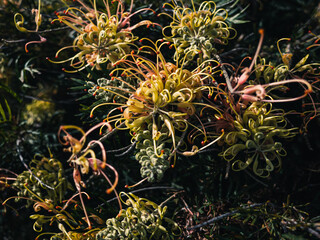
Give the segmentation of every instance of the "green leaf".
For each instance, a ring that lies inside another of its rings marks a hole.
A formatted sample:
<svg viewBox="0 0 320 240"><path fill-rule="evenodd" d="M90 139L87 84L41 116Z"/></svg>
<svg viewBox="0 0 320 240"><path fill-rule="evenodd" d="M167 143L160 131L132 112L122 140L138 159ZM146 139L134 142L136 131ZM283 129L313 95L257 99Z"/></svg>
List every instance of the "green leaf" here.
<svg viewBox="0 0 320 240"><path fill-rule="evenodd" d="M309 54L308 54L298 62L293 69L295 69L300 67L304 65L307 60L309 56Z"/></svg>
<svg viewBox="0 0 320 240"><path fill-rule="evenodd" d="M17 94L17 93L12 90L7 86L0 83L0 89L3 89L4 90L12 96L20 103L22 102L22 100Z"/></svg>
<svg viewBox="0 0 320 240"><path fill-rule="evenodd" d="M0 122L11 121L12 117L11 112L11 108L10 108L8 103L6 99L4 99L5 104L7 111L6 113L5 110L2 105L1 103L0 106L0 111L1 117Z"/></svg>
<svg viewBox="0 0 320 240"><path fill-rule="evenodd" d="M285 239L290 240L307 240L307 238L304 238L304 237L300 235L300 236L292 234L293 233L286 233L288 234L284 234L281 236Z"/></svg>
<svg viewBox="0 0 320 240"><path fill-rule="evenodd" d="M87 94L85 95L78 98L77 97L77 101L80 101L86 99L94 97L90 94Z"/></svg>
<svg viewBox="0 0 320 240"><path fill-rule="evenodd" d="M0 122L5 122L6 120L6 116L3 108L1 104L0 105L0 112L2 119L1 117Z"/></svg>

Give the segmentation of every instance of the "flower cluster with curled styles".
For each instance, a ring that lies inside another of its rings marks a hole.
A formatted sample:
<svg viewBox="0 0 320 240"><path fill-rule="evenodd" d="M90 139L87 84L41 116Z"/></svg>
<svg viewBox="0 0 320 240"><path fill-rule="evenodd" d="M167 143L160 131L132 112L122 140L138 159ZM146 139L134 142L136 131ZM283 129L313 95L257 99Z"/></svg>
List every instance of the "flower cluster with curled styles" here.
<svg viewBox="0 0 320 240"><path fill-rule="evenodd" d="M128 85L128 83L132 82L130 78L126 78L120 77L116 79L114 78L110 79L104 78L100 78L97 80L97 84L91 81L87 81L87 87L91 88L89 90L88 88L88 93L93 95L97 100L101 100L101 102L112 102L125 103L126 99L121 96L130 97L130 90L132 90Z"/></svg>
<svg viewBox="0 0 320 240"><path fill-rule="evenodd" d="M279 82L282 83L299 82L306 86L307 89L305 89L304 94L299 97L295 98L289 99L291 101L301 99L307 96L312 102L302 104L304 109L306 106L308 110L305 110L301 115L304 119L300 131L307 131L308 123L318 115L318 110L316 106L316 101L311 94L313 89L318 90L317 84L319 81L319 63L315 62L308 63L309 58L310 54L307 54L298 61L297 62L293 62L292 58L296 57L291 53L282 53L279 45L280 41L290 41L290 38L282 38L277 41L277 45L281 58L281 63L274 65L270 64L266 64L266 58L261 58L259 63L256 63L256 69L255 71L256 79L251 81L256 84L264 83L265 86L272 82L273 90L277 89L280 94L288 91L289 87L284 84L278 84ZM282 100L278 93L277 95L271 91L269 93L272 98L279 102L284 101L284 102L289 100L287 99ZM304 99L303 101L309 101Z"/></svg>
<svg viewBox="0 0 320 240"><path fill-rule="evenodd" d="M38 198L46 199L50 199L53 204L61 203L66 193L67 189L72 189L71 184L67 181L62 163L56 159L52 158L49 159L43 156L36 154L34 158L30 163L30 171L25 171L18 175L12 186L18 190L17 197L14 201L18 201L22 198L27 199L27 206L34 202L32 200L38 200Z"/></svg>
<svg viewBox="0 0 320 240"><path fill-rule="evenodd" d="M226 160L232 162L232 169L236 171L243 170L250 166L255 174L261 177L268 177L273 170L281 167L281 157L286 156L286 152L282 146L281 139L288 139L293 137L298 133L297 128L286 129L286 121L283 111L277 110L273 110L271 103L262 103L254 102L232 123L234 130L227 132L224 137L223 140L227 147L219 154Z"/></svg>
<svg viewBox="0 0 320 240"><path fill-rule="evenodd" d="M308 81L297 76L288 74L284 76L284 79L278 79L276 74L277 72L273 73L273 66L268 66L268 74L264 75L267 78L263 81L266 84L262 84L258 79L250 80L251 74L257 70L261 69L261 65L256 68L258 69L253 69L259 54L262 44L264 36L264 29L259 29L260 36L259 43L255 54L253 58L248 58L252 60L252 61L249 67L243 68L240 77L238 74L238 68L235 72L234 75L230 78L227 73L223 66L222 68L228 90L232 95L240 95L242 102L258 102L256 101L273 103L278 102L287 102L296 101L303 98L312 93L312 85ZM295 83L303 86L304 92L300 96L287 98L276 99L272 99L273 91L282 88L286 88L286 84ZM283 61L286 66L287 62L283 60L286 59L280 52ZM304 63L298 63L297 69L298 67ZM289 79L286 77L293 77ZM300 60L304 62L304 59ZM312 66L306 65L308 67Z"/></svg>
<svg viewBox="0 0 320 240"><path fill-rule="evenodd" d="M123 122L132 135L134 140L139 141L137 137L141 131L151 131L151 146L148 146L153 149L153 158L158 158L161 163L164 152L157 150L160 145L165 142L172 145L171 149L173 157L172 167L174 167L176 160L177 136L181 133L187 130L189 126L193 128L199 128L189 120L195 118L199 125L202 121L196 116L201 108L208 108L216 114L221 115L220 111L215 107L201 101L202 95L205 94L211 97L216 87L206 85L214 81L210 73L217 67L205 66L203 64L191 71L179 66L178 62L174 63L167 62L161 52L161 48L168 44L159 39L156 43L146 39L141 39L141 41L148 41L151 45L144 45L140 50L147 49L153 51L156 55L156 63L133 53L125 59L121 60L121 66L111 72L114 81L124 81L119 77L124 77L134 79L133 84L125 83L132 88L129 98L112 90L112 86L104 87L103 89L126 99L126 103L116 102L110 102L102 103L94 107L91 112L91 117L96 109L104 105L114 105L118 106L110 111L105 121L109 123L115 122L116 127ZM150 180L159 178L164 173L159 174L153 171L148 173L146 177ZM167 133L167 139L161 137L161 131ZM206 141L206 136L205 131L200 130L204 138ZM193 155L198 149L193 148L193 153L188 152ZM129 93L124 88L123 93ZM122 112L116 115L116 111ZM151 167L155 164L147 164ZM155 178L150 176L159 176Z"/></svg>
<svg viewBox="0 0 320 240"><path fill-rule="evenodd" d="M152 134L152 127L153 125L150 120L146 129L142 129L138 130L134 136L134 139L138 142L136 148L138 151L135 156L136 160L140 163L141 167L140 171L141 177L146 178L150 182L155 182L161 180L166 170L170 168L170 163L168 159L171 154L171 149L165 146L168 145L172 145L172 141L169 137L170 132L164 123L158 130L157 142L156 149L153 143Z"/></svg>
<svg viewBox="0 0 320 240"><path fill-rule="evenodd" d="M133 240L138 239L142 240L153 239L161 239L165 240L174 239L178 239L181 232L180 226L171 219L164 216L167 210L167 206L163 207L147 199L139 197L131 193L120 192L120 197L124 196L128 198L125 202L121 197L122 201L127 207L121 214L115 218L108 219L106 222L107 227L98 232L96 236L98 240L107 240L124 239Z"/></svg>
<svg viewBox="0 0 320 240"><path fill-rule="evenodd" d="M103 145L100 141L96 140L90 141L85 149L83 149L86 139L87 135L96 129L104 125L108 125L110 131L112 127L108 123L104 123L104 122L93 127L86 132L85 132L79 127L72 125L61 126L58 133L60 143L66 146L71 146L64 150L72 153L68 161L73 168L73 179L80 198L83 209L85 216L89 229L91 228L91 223L88 216L84 203L82 196L82 192L81 187L83 188L87 187L81 178L81 174L88 174L90 169L92 169L93 173L97 175L102 175L108 182L110 186L106 191L109 195L113 190L115 194L118 198L118 194L115 188L118 182L118 174L114 167L107 163L106 162L106 154L105 149ZM108 176L103 171L106 166L113 171L115 175L115 180L113 184ZM90 148L95 144L100 147L102 156L102 161L96 158L96 153ZM73 137L69 132L70 130L74 130L78 131L81 135L80 139ZM121 204L119 200L120 210L121 212Z"/></svg>
<svg viewBox="0 0 320 240"><path fill-rule="evenodd" d="M223 113L223 117L215 119L205 126L214 134L219 132L223 128L225 135L220 139L219 144L223 150L219 155L224 159L232 163L232 169L238 171L246 169L250 166L255 174L261 177L268 177L273 170L281 167L281 157L285 156L286 152L282 146L281 139L288 139L293 137L298 133L297 128L286 129L286 114L284 110L278 109L272 109L272 103L286 102L295 101L303 98L312 93L312 85L307 81L295 75L287 73L280 74L281 64L276 68L269 64L265 64L265 60L261 58L262 64L255 64L261 47L264 34L263 30L260 30L261 37L255 54L249 67L245 67L240 75L238 74L239 68L237 70L230 65L225 65L233 68L232 69L233 74L230 78L224 64L221 64L221 69L225 82L218 84L219 87L214 98L214 102L220 106L219 109ZM288 89L287 84L295 84L302 87L304 93L297 97L282 98L274 93L284 89ZM296 65L294 69L298 69L303 66L307 69L312 67L309 65L304 65L306 57ZM284 59L281 53L282 61ZM251 79L252 75L256 77ZM252 68L256 65L255 69Z"/></svg>
<svg viewBox="0 0 320 240"><path fill-rule="evenodd" d="M197 63L200 64L204 61L212 58L215 53L217 52L216 45L227 45L229 40L236 37L236 30L229 26L226 22L228 15L227 11L224 9L217 9L214 1L206 1L202 2L197 11L192 0L193 9L187 8L184 6L179 6L173 0L172 4L165 2L164 7L167 5L173 9L173 16L165 13L161 13L169 16L172 20L169 26L163 28L164 39L173 43L176 49L174 57L176 60L181 59L186 56L185 64L190 63L195 58L197 58ZM166 29L171 29L171 36L165 33Z"/></svg>
<svg viewBox="0 0 320 240"><path fill-rule="evenodd" d="M49 223L50 227L53 223L57 223L60 230L65 233L66 231L63 224L66 224L72 230L78 229L83 224L82 220L78 219L67 211L68 206L77 202L72 199L79 194L74 194L69 200L65 200L68 190L74 191L74 189L68 180L62 163L58 160L52 157L48 158L41 155L37 154L30 163L30 170L17 175L12 172L17 178L8 178L8 180L15 180L11 187L16 190L18 190L17 196L13 196L6 199L1 205L8 205L8 201L12 199L16 201L23 200L27 201L26 207L29 207L32 203L35 214L29 216L34 220L33 228L35 232L41 233L37 238L37 239L41 236L47 234L53 235L53 233L41 232L44 230L44 226ZM46 210L49 215L45 214ZM84 194L88 196L85 192Z"/></svg>
<svg viewBox="0 0 320 240"><path fill-rule="evenodd" d="M105 64L107 69L111 69L115 67L118 61L126 56L133 48L138 49L134 42L139 38L133 35L132 30L141 26L145 25L148 27L155 24L148 20L141 21L133 26L130 25L130 18L137 13L148 10L153 12L153 10L148 8L141 9L133 13L132 12L133 0L128 12L125 11L122 0L115 1L118 3L116 13L112 15L109 4L109 1L104 1L106 12L102 12L98 10L96 0L93 1L93 9L85 4L81 0L77 0L81 7L70 7L61 13L57 13L57 19L53 20L53 22L58 21L64 23L77 33L77 36L74 40L72 46L67 46L62 48L57 52L55 57L58 58L62 51L70 48L80 50L77 54L70 58L60 61L48 60L54 63L63 63L70 62L70 66L76 70L64 70L68 72L75 72L80 71L88 67L98 70L102 70L102 64Z"/></svg>
<svg viewBox="0 0 320 240"><path fill-rule="evenodd" d="M222 52L237 34L231 24L232 12L218 7L214 1L196 1L173 0L164 4L160 16L169 17L170 22L163 26L150 20L142 20L147 13L156 13L145 5L140 7L131 0L77 0L72 1L61 0L65 7L56 12L57 17L53 22L60 22L72 31L73 45L63 47L56 52L56 60L49 59L51 63L70 64L64 71L73 74L72 80L81 86L71 86L73 90L84 90L85 94L78 99L88 101L89 105L83 104L80 115L90 127L86 132L83 127L70 124L60 126L57 138L68 158L63 162L39 156L32 160L29 169L14 177L0 177L0 185L13 181L12 188L19 191L17 196L8 199L26 199L28 207L32 203L36 214L32 215L35 231L40 232L47 223L56 225L60 232L51 234L52 239L177 239L182 231L174 221L164 216L168 208L131 193L118 193L117 187L123 183L125 189L135 187L147 181L151 184L171 181L173 187L188 178L193 177L193 173L181 176L176 168L190 166L183 170L198 169L215 169L222 166L226 167L228 178L230 169L239 172L254 173L257 177L266 178L281 168L286 154L285 141L297 136L299 128L288 125L289 114L300 116L301 110L288 111L278 108L277 104L310 98L315 110L304 113L318 115L313 97L318 89L315 83L319 83L318 63L307 63L308 54L295 64L292 53L282 53L279 43L289 38L278 39L277 45L280 56L277 63L267 61L262 48L264 29L257 31L259 42L254 55L249 57L231 55L234 51L243 50L241 40L228 52ZM95 176L103 176L102 183L107 182L107 187L96 185L99 191L115 194L115 198L106 200L103 194L97 198L105 202L93 209L88 192ZM16 26L20 31L37 33L41 20L40 7L36 12L36 31L29 31L24 26L24 17L17 13L14 18ZM118 200L120 211L114 219L108 212L102 220L103 211L110 211L112 200ZM149 40L146 34L135 30L142 26L157 26ZM198 187L209 174L205 172L191 182ZM70 167L69 171L74 187L67 182L63 169L66 165ZM198 162L190 164L196 154L208 153L207 158L200 156ZM119 130L125 131L124 135L117 135L114 142L108 142ZM234 1L216 1L220 4L226 6ZM222 168L213 174L222 178ZM112 149L116 145L124 143L128 146ZM140 180L136 182L130 173L135 173ZM193 214L184 201L186 212ZM67 191L72 192L72 197L66 198ZM192 157L191 161L183 161L186 157ZM50 216L43 215L44 210L48 211ZM120 175L116 169L117 164L121 170ZM82 70L90 72L85 77ZM101 135L98 140L93 133ZM132 17L139 14L141 18ZM249 59L248 66L244 66Z"/></svg>

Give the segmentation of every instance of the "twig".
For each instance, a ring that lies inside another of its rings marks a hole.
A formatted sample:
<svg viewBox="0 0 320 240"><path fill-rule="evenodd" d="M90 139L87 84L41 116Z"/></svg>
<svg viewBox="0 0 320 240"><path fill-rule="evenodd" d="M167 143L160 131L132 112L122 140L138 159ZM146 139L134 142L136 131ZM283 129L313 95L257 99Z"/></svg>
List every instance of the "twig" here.
<svg viewBox="0 0 320 240"><path fill-rule="evenodd" d="M105 140L115 134L119 129L115 128L110 132L109 132L99 139L98 142L101 142ZM93 143L91 146L91 148L92 148L98 145L97 143ZM118 127L122 127L126 124L124 123L125 122L121 123Z"/></svg>
<svg viewBox="0 0 320 240"><path fill-rule="evenodd" d="M107 153L115 153L123 151L125 151L133 145L131 144L129 145L128 145L124 147L117 149L109 150L105 152Z"/></svg>
<svg viewBox="0 0 320 240"><path fill-rule="evenodd" d="M176 192L164 201L159 205L161 207L167 202L173 198L175 198L177 194L184 192L185 192L183 189L182 191Z"/></svg>
<svg viewBox="0 0 320 240"><path fill-rule="evenodd" d="M309 227L306 227L300 226L301 229L307 229L308 232L319 239L320 239L320 235L319 232ZM298 225L298 222L292 219L288 219L287 221L283 221L282 224L283 225L287 228L287 225L290 224Z"/></svg>
<svg viewBox="0 0 320 240"><path fill-rule="evenodd" d="M14 43L25 42L29 41L26 39L12 40L1 39L1 41L3 41L5 43Z"/></svg>
<svg viewBox="0 0 320 240"><path fill-rule="evenodd" d="M127 154L132 150L133 150L136 145L137 141L134 142L130 145L129 146L127 150L122 153L118 154L113 155L116 157L120 157L123 156Z"/></svg>
<svg viewBox="0 0 320 240"><path fill-rule="evenodd" d="M250 175L249 171L247 171L246 169L244 170L246 174L247 174L256 181L266 187L268 187L268 185L264 183L255 177L251 174Z"/></svg>
<svg viewBox="0 0 320 240"><path fill-rule="evenodd" d="M187 228L187 230L191 230L205 226L213 223L229 216L234 215L234 214L239 212L239 210L234 210L234 211L227 213L221 215L213 218L207 221L202 223L189 228ZM253 208L254 207L263 205L263 203L255 203L257 204L253 204L249 206L245 206L244 208L241 209Z"/></svg>
<svg viewBox="0 0 320 240"><path fill-rule="evenodd" d="M185 201L181 196L180 198L183 203L184 203L186 211L188 211L192 217L194 215L192 211L191 211L189 207Z"/></svg>
<svg viewBox="0 0 320 240"><path fill-rule="evenodd" d="M221 65L221 67L224 77L225 77L228 88L231 91L233 89L231 85L230 77L229 76L226 69L225 68L223 64L222 66L222 61L219 55L217 54L214 55L215 57Z"/></svg>
<svg viewBox="0 0 320 240"><path fill-rule="evenodd" d="M56 31L64 30L69 28L69 26L63 26L65 27L60 27L52 29L49 29L36 32L38 33L46 33Z"/></svg>
<svg viewBox="0 0 320 240"><path fill-rule="evenodd" d="M307 228L308 232L319 239L320 239L320 234L316 231L310 228Z"/></svg>
<svg viewBox="0 0 320 240"><path fill-rule="evenodd" d="M177 190L176 188L164 186L157 186L153 187L148 187L135 190L129 192L131 193L135 193L145 191L151 190L164 189ZM106 202L99 205L95 208L96 210L99 206L100 207L115 200L117 200L117 198L115 197L113 198L106 201Z"/></svg>
<svg viewBox="0 0 320 240"><path fill-rule="evenodd" d="M184 131L181 137L181 138L177 144L174 150L173 150L168 158L168 161L171 161L169 160L173 157L171 156L174 156L175 152L177 152L177 150L180 146L182 143L187 131ZM179 151L178 152L179 154Z"/></svg>

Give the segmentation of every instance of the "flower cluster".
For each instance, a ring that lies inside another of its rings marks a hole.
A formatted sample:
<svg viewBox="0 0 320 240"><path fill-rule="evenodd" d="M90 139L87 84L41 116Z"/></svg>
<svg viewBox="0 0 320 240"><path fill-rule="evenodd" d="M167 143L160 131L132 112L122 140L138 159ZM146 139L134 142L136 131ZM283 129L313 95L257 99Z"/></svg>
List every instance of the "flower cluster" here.
<svg viewBox="0 0 320 240"><path fill-rule="evenodd" d="M128 206L121 214L115 218L108 219L106 222L107 227L98 232L96 236L98 240L126 239L133 240L139 239L143 240L152 239L177 239L181 231L178 225L174 221L169 218L164 216L167 210L168 209L146 199L140 198L131 193L130 194L120 193L120 196L125 195L128 199L122 202Z"/></svg>
<svg viewBox="0 0 320 240"><path fill-rule="evenodd" d="M139 12L149 10L154 11L150 9L141 9L138 11L133 13L131 12L132 4L129 12L125 12L123 1L118 1L117 12L112 16L108 0L105 3L106 12L100 12L97 8L96 0L93 1L93 8L87 5L80 0L76 0L81 6L81 8L70 7L61 13L57 12L57 19L53 20L53 22L58 21L65 24L75 31L77 35L74 40L72 46L68 46L64 47L57 52L55 57L58 58L62 50L71 48L80 50L77 54L70 58L60 61L49 60L54 63L61 63L70 62L70 66L74 68L71 72L80 71L88 67L99 70L102 69L101 65L106 64L106 68L109 69L114 68L118 61L126 56L130 52L132 48L137 48L134 43L138 38L131 32L136 28L145 25L149 26L155 24L148 20L142 21L130 27L130 18Z"/></svg>
<svg viewBox="0 0 320 240"><path fill-rule="evenodd" d="M89 1L91 5L81 0L77 0L70 4L66 0L61 0L65 5L56 14L57 18L52 22L60 22L70 28L74 44L61 48L56 54L56 58L67 56L65 60L55 61L48 58L51 63L69 63L70 70L63 70L76 76L83 70L90 73L84 77L85 84L76 89L85 89L85 96L93 101L85 116L94 124L87 132L75 125L62 125L58 131L58 140L70 157L63 163L70 166L75 189L67 182L61 161L38 156L30 163L30 169L19 174L12 185L18 192L15 200L26 199L29 207L34 202L34 211L46 210L52 215L33 214L35 231L41 232L45 223L56 224L61 232L52 234L54 239L176 239L183 231L172 219L164 216L168 208L130 193L118 192L119 172L107 160L107 155L123 151L119 156L123 156L133 150L132 156L140 165L140 169L129 169L141 177L137 184L125 187L132 188L146 181L150 183L165 181L170 168L187 167L182 162L185 158L211 151L219 152L215 161L235 171L253 172L257 176L263 178L271 177L275 170L280 170L286 154L285 141L294 138L299 132L299 127L291 126L288 120L290 114L302 115L306 113L283 110L281 104L296 101L298 105L302 99L310 102L314 109L306 114L318 115L313 93L319 89L315 85L319 80L318 63L308 63L309 54L293 65L293 53L282 53L279 43L289 38L280 39L277 43L278 62L271 62L261 54L265 32L262 28L257 33L260 38L254 56L230 60L222 58L223 46L229 45L238 34L229 21L228 11L218 7L214 1L203 1L197 9L195 2L191 0L191 7L185 6L182 0L165 3L159 17L170 17L171 23L165 26L142 18L136 19L138 14L155 13L151 8L143 7L135 11L133 0L129 4L129 10L125 11L126 1L120 0ZM118 215L105 221L100 216L102 208L86 208L84 196L91 200L85 189L94 176L102 176L108 183L107 194L114 193L120 208ZM129 138L130 145L112 150L107 141L121 129ZM135 30L142 26L158 26L149 39ZM16 27L22 32L32 32L23 27L24 19L20 13L15 16ZM36 19L36 33L41 23L40 7ZM74 193L70 198L64 199L68 189ZM110 180L107 170L111 171L114 181ZM69 205L73 206L71 215L67 210ZM100 139L95 138L94 132L99 132ZM300 129L305 129L310 117L305 123ZM127 209L122 209L122 204L126 205ZM251 62L244 67L246 61Z"/></svg>
<svg viewBox="0 0 320 240"><path fill-rule="evenodd" d="M173 43L176 48L175 59L181 59L186 58L185 64L190 63L196 56L198 65L199 64L206 60L211 59L217 52L216 45L227 45L228 41L236 37L236 31L226 23L226 21L228 14L226 10L221 8L217 9L214 1L203 1L197 11L193 3L193 9L192 9L177 5L173 1L173 5L168 3L164 4L165 7L167 5L173 8L173 16L168 15L172 18L171 24L163 29L164 39ZM171 35L164 35L167 28L171 29Z"/></svg>
<svg viewBox="0 0 320 240"><path fill-rule="evenodd" d="M232 123L234 130L228 131L223 140L228 147L220 154L226 161L233 161L232 169L236 171L244 170L245 169L252 164L253 172L257 175L263 177L268 177L273 170L281 167L281 157L285 156L286 152L282 146L280 139L293 138L297 133L297 128L286 129L286 121L283 112L271 109L271 104L263 104L255 102L253 103ZM240 157L244 160L234 159ZM264 161L264 165L260 163Z"/></svg>

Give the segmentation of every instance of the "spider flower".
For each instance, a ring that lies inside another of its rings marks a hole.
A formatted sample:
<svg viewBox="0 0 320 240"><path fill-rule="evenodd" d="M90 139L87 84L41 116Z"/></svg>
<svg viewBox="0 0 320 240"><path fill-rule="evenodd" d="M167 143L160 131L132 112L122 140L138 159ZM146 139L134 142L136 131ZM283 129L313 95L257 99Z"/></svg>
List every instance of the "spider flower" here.
<svg viewBox="0 0 320 240"><path fill-rule="evenodd" d="M174 57L177 59L182 59L186 54L187 58L186 64L192 61L196 57L199 64L206 60L211 58L214 53L216 53L216 45L227 45L229 39L235 38L236 32L234 28L229 27L226 21L228 15L226 9L217 9L214 1L206 1L202 2L197 11L192 0L193 9L187 8L184 6L180 6L173 2L173 4L165 3L164 6L168 5L173 8L173 17L165 13L161 13L169 16L173 19L169 26L163 28L164 39L173 43L176 49ZM166 29L171 29L171 36L165 34Z"/></svg>
<svg viewBox="0 0 320 240"><path fill-rule="evenodd" d="M94 140L90 141L85 149L83 149L85 143L88 135L93 131L102 125L105 125L105 123L101 123L91 128L86 133L79 127L73 125L69 125L61 126L58 133L59 141L62 145L71 147L63 149L72 153L68 161L69 161L73 168L73 177L75 185L79 195L85 216L86 221L88 225L89 229L91 229L91 223L89 219L87 211L85 207L82 195L83 194L81 189L86 187L85 183L82 181L81 174L88 174L91 168L94 174L101 175L107 180L111 187L106 190L107 195L113 191L118 198L118 194L115 189L117 185L118 181L118 174L116 170L110 164L106 163L106 152L104 147L102 143L98 140ZM91 148L95 143L100 147L103 160L102 161L96 158L96 154ZM104 173L104 169L106 166L113 171L115 175L115 180L113 184L108 176ZM69 129L78 131L82 137L79 139L75 138L67 131L71 130ZM118 201L121 209L121 203L119 199Z"/></svg>
<svg viewBox="0 0 320 240"><path fill-rule="evenodd" d="M255 174L261 177L268 177L273 170L281 167L281 157L285 156L286 152L282 145L280 139L288 139L294 137L297 133L297 128L286 129L286 124L285 113L281 110L273 110L271 103L254 102L240 115L233 122L233 130L229 131L225 135L223 139L225 144L228 146L220 155L226 160L232 162L232 169L236 171L241 171L251 166ZM244 159L242 160L236 158L238 158Z"/></svg>
<svg viewBox="0 0 320 240"><path fill-rule="evenodd" d="M123 2L118 0L117 12L112 16L108 0L104 1L106 10L106 12L97 11L96 0L93 1L93 9L85 4L80 0L76 0L82 7L70 7L62 13L57 13L57 19L53 20L53 22L58 21L65 24L75 31L77 35L73 42L73 46L67 46L62 48L57 52L55 57L58 58L62 51L71 48L78 51L73 57L60 61L48 60L54 63L63 63L70 62L70 66L76 69L68 72L73 72L80 71L88 67L99 70L102 70L102 64L107 64L107 68L110 69L114 67L118 61L124 57L130 52L132 47L136 47L137 46L133 43L139 38L133 35L132 30L143 25L147 25L147 27L155 24L148 20L144 20L132 26L130 24L130 18L141 11L152 10L148 8L141 9L133 13L131 13L133 2L132 0L129 12L125 12Z"/></svg>
<svg viewBox="0 0 320 240"><path fill-rule="evenodd" d="M139 239L143 240L152 239L178 239L181 233L181 230L176 222L165 216L167 209L166 205L163 207L147 199L136 196L134 194L121 192L120 196L122 201L127 207L121 214L115 218L111 218L106 221L106 227L99 231L95 238L99 240L114 239ZM125 202L122 198L124 195L127 199Z"/></svg>
<svg viewBox="0 0 320 240"><path fill-rule="evenodd" d="M68 188L72 190L71 184L67 180L65 176L64 170L61 162L53 158L49 159L41 155L36 154L30 164L30 171L25 171L18 175L17 179L13 184L14 187L18 189L17 198L14 200L19 201L21 197L29 198L31 200L27 200L27 206L31 205L34 201L40 198L45 199L50 199L54 205L58 203L58 202L62 202L64 196Z"/></svg>
<svg viewBox="0 0 320 240"><path fill-rule="evenodd" d="M203 106L200 100L204 91L208 91L211 96L215 88L206 85L206 83L214 81L213 77L209 73L209 68L198 67L192 71L185 69L177 63L167 62L160 51L160 48L168 43L164 42L157 46L160 41L154 44L154 49L146 45L139 49L149 48L157 54L157 58L156 63L137 55L131 54L131 59L123 61L124 68L119 68L114 71L122 71L121 75L125 75L132 78L136 78L137 82L137 86L135 91L127 100L123 116L126 120L126 124L129 129L133 131L139 130L145 118L149 119L153 117L157 118L161 115L162 121L171 129L176 128L180 130L185 129L177 126L185 126L188 118L195 114L197 105ZM174 123L170 128L170 124L165 122L168 119L175 119Z"/></svg>
<svg viewBox="0 0 320 240"><path fill-rule="evenodd" d="M189 126L196 127L201 124L197 115L199 109L204 108L210 109L216 113L221 114L217 108L211 105L205 104L201 99L204 93L212 96L215 88L208 84L215 81L209 72L212 71L212 67L202 65L191 71L185 69L176 62L175 64L166 61L160 51L162 46L167 45L167 43L160 40L155 43L151 42L154 46L145 45L139 50L152 50L156 55L156 63L133 53L121 62L122 67L112 70L111 75L114 80L121 81L122 77L134 79L137 83L130 85L131 94L128 98L124 94L128 92L124 89L123 94L116 94L125 98L127 103L121 103L121 101L103 103L96 106L92 109L92 113L99 107L105 105L114 105L117 107L109 111L106 121L110 123L115 122L116 127L122 122L132 135L134 140L138 141L137 146L138 150L145 147L138 147L140 140L143 145L147 142L148 151L142 154L137 160L141 161L142 156L148 155L149 161L147 165L153 167L156 165L151 163L151 159L156 159L163 161L164 155L168 155L169 160L173 154L174 159L172 166L175 166L177 146L178 132L184 133ZM163 174L162 166L158 173L150 174L145 173L149 181L159 180ZM149 131L148 139L139 139L143 135L143 131ZM102 89L115 93L111 88L106 86ZM206 138L205 130L200 130L202 136ZM171 155L167 151L168 144L170 149ZM121 114L116 114L117 109L121 111ZM170 164L165 164L167 169ZM190 123L195 120L199 122ZM166 148L162 143L166 143Z"/></svg>
<svg viewBox="0 0 320 240"><path fill-rule="evenodd" d="M250 66L243 68L239 77L238 74L239 67L235 72L234 76L230 79L224 67L221 65L228 89L231 94L240 95L242 100L245 102L253 102L257 101L273 103L280 102L287 102L296 101L305 97L313 91L312 86L307 80L303 79L293 74L296 72L302 72L306 70L310 73L315 73L312 68L312 64L305 64L308 57L308 55L301 59L292 70L289 69L290 61L292 54L282 54L279 47L279 42L281 38L278 42L278 47L283 63L279 65L276 69L272 66L264 63L253 70L253 66L254 66L258 57L262 44L264 36L264 29L259 29L260 37L259 43L254 56L251 62ZM285 85L294 83L303 86L304 92L300 96L278 99L268 99L267 96L271 96L273 98L273 90L278 89L288 89ZM255 84L255 80L249 80L252 73L256 71L257 78L260 78L261 72L267 65L266 71L263 75L265 84ZM291 79L287 79L287 75L293 78ZM247 57L242 60L241 64ZM261 62L265 62L263 58Z"/></svg>

